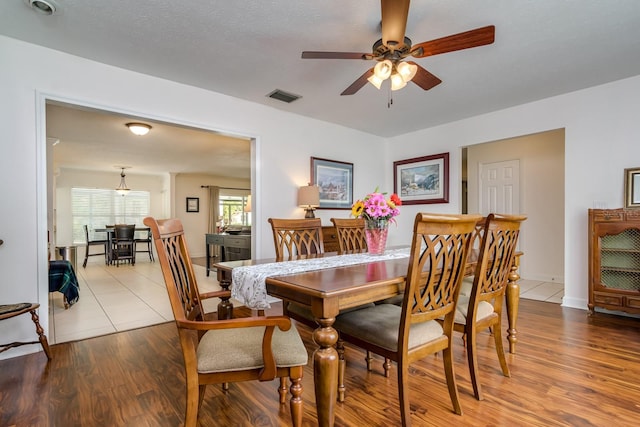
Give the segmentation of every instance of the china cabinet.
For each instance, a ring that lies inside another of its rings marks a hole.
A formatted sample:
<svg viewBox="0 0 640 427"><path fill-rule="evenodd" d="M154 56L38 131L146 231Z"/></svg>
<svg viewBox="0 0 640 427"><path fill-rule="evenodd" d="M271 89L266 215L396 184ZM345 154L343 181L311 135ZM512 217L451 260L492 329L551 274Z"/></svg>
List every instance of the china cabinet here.
<svg viewBox="0 0 640 427"><path fill-rule="evenodd" d="M613 310L640 314L640 210L630 209L589 209L589 298L588 307L592 315L597 307Z"/></svg>

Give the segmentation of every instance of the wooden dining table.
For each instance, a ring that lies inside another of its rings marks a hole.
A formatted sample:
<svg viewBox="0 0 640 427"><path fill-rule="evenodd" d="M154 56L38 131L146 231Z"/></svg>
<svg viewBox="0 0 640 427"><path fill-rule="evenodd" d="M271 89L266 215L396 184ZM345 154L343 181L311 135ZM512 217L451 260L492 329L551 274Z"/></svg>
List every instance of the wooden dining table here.
<svg viewBox="0 0 640 427"><path fill-rule="evenodd" d="M318 422L318 426L329 427L334 425L338 377L338 354L335 348L338 338L338 333L332 326L337 315L342 310L381 300L403 293L408 265L408 257L318 270L266 278L266 288L268 295L309 307L319 327L313 332L313 340L318 346L313 355L314 384ZM518 272L519 262L522 252L518 252L512 267L506 291L506 305L508 321L509 352L514 353L517 340L516 323L519 299ZM217 270L218 280L227 284L232 280L232 270L237 267L276 262L272 259L222 262L214 265ZM477 257L472 250L465 268L465 276L474 275ZM336 256L334 252L318 256Z"/></svg>

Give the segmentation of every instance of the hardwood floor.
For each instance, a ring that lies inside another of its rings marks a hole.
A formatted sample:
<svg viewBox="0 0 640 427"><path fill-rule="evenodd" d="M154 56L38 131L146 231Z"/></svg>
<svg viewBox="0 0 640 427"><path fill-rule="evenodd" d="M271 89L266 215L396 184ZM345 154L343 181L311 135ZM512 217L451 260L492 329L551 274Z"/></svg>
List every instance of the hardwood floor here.
<svg viewBox="0 0 640 427"><path fill-rule="evenodd" d="M640 417L640 320L598 313L589 318L586 311L564 308L557 304L521 299L517 355L507 355L512 377L505 379L501 374L489 333L481 334L478 340L480 371L485 400L478 402L473 396L461 338L455 342L456 373L463 412L462 417L453 414L445 383L441 357L428 357L413 366L411 373L411 405L413 426L469 425L477 426L636 426ZM170 323L52 346L53 359L48 365L43 352L0 361L0 426L179 426L183 421L185 390L181 355L174 323ZM381 359L377 359L374 372L366 372L363 350L347 346L346 402L336 405L336 426L399 426L396 371L389 380L382 375ZM215 385L208 388L200 414L201 426L289 426L290 422L288 406L278 404L277 385L275 381L264 383L252 382L231 384L228 394ZM304 426L316 424L311 361L304 373ZM314 349L309 328L298 326L310 352Z"/></svg>

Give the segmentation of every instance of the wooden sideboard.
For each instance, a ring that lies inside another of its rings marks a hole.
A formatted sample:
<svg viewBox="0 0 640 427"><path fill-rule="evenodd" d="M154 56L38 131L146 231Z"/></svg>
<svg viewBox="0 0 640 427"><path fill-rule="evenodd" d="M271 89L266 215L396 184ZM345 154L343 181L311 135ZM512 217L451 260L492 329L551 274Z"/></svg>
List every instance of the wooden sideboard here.
<svg viewBox="0 0 640 427"><path fill-rule="evenodd" d="M206 250L206 275L209 276L209 272L213 269L210 266L211 257L212 255L210 249L212 245L220 247L220 259L216 261L233 261L238 260L251 259L251 235L242 234L236 235L222 233L220 234L205 234Z"/></svg>
<svg viewBox="0 0 640 427"><path fill-rule="evenodd" d="M339 244L336 230L334 226L323 226L322 229L323 238L324 252L339 252Z"/></svg>
<svg viewBox="0 0 640 427"><path fill-rule="evenodd" d="M592 315L595 311L595 306L611 310L640 314L640 210L634 209L589 209L589 298L588 307Z"/></svg>

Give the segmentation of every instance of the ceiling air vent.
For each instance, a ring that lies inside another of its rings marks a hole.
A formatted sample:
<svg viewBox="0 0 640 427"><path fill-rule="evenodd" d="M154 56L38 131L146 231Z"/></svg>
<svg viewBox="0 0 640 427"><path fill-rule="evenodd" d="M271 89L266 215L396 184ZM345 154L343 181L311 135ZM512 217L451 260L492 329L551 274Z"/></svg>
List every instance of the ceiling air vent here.
<svg viewBox="0 0 640 427"><path fill-rule="evenodd" d="M269 97L283 102L290 103L300 98L301 98L301 96L289 93L286 92L279 89L277 89L266 95Z"/></svg>

